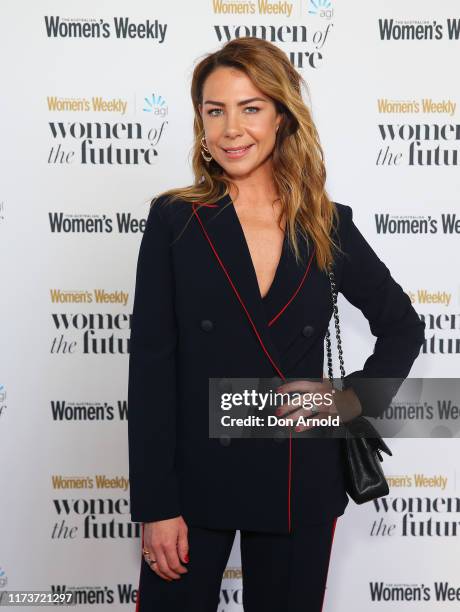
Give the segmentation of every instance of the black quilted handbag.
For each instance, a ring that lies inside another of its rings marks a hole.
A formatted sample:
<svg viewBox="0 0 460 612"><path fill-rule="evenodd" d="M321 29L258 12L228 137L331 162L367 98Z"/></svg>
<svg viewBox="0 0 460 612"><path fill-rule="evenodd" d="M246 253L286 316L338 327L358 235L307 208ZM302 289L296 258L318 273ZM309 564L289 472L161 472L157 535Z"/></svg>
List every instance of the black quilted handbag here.
<svg viewBox="0 0 460 612"><path fill-rule="evenodd" d="M350 497L358 504L362 504L376 498L387 495L389 491L388 484L381 466L382 458L381 450L391 456L391 451L372 424L364 416L360 415L347 422L342 422L345 436L341 438L344 457L346 490ZM342 384L343 389L345 375L337 303L337 294L334 275L330 268L328 274L330 283L333 306L333 314L334 318ZM332 388L333 386L332 355L329 328L326 333L326 342L328 365L328 375Z"/></svg>

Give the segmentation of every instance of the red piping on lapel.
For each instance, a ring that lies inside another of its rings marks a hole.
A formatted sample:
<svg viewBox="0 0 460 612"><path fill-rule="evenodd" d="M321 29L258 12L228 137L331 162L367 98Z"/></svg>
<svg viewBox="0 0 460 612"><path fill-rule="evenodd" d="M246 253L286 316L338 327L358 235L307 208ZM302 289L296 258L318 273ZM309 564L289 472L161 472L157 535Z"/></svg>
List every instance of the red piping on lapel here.
<svg viewBox="0 0 460 612"><path fill-rule="evenodd" d="M331 545L329 553L328 568L326 569L329 569L329 567L331 555L333 543L335 533L336 525L338 517L335 517L332 530L332 538ZM327 579L328 571L326 573L326 581L324 590L323 594L323 598L322 602L321 611L322 612L324 604L327 583Z"/></svg>
<svg viewBox="0 0 460 612"><path fill-rule="evenodd" d="M203 232L211 247L232 288L235 293L245 312L251 325L262 348L272 365L284 382L286 378L274 361L264 344L248 310L242 299L229 274L218 254L196 210L195 204L192 204L193 212L199 222ZM289 454L288 477L288 531L291 532L291 485L292 463L292 434L290 429L289 432Z"/></svg>
<svg viewBox="0 0 460 612"><path fill-rule="evenodd" d="M143 556L144 542L144 523L142 523L141 530L142 528L141 543L141 567L140 574L142 571ZM136 603L135 612L139 612L140 600L140 576L139 578L139 584L136 599Z"/></svg>
<svg viewBox="0 0 460 612"><path fill-rule="evenodd" d="M300 290L308 274L312 261L314 255L315 249L313 250L306 268L306 270L301 280L299 285L296 290L288 301L274 317L269 321L268 326L271 326L281 315L286 309L295 297Z"/></svg>
<svg viewBox="0 0 460 612"><path fill-rule="evenodd" d="M249 312L246 307L228 272L218 254L208 234L205 229L203 224L194 206L193 211L198 220L207 239L218 261L227 277L230 284L242 306L253 328L258 340L267 356L270 361L277 372L284 381L286 379L274 361L263 343L263 342Z"/></svg>

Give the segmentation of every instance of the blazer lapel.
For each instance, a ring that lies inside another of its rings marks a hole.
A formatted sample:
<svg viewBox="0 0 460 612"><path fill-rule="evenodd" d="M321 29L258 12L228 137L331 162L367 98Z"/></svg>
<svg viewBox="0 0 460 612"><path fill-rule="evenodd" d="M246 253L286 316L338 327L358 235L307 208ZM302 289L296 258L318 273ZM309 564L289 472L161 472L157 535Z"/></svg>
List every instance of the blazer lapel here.
<svg viewBox="0 0 460 612"><path fill-rule="evenodd" d="M194 206L195 215L204 239L209 242L210 250L210 256L221 269L224 281L229 285L234 297L245 312L248 322L257 338L262 349L277 375L283 377L280 368L280 354L271 336L265 311L252 261L245 237L231 199L229 195L224 195L213 205L200 205Z"/></svg>
<svg viewBox="0 0 460 612"><path fill-rule="evenodd" d="M294 307L298 294L303 290L314 264L314 253L307 242L299 235L299 242L302 258L301 262L297 263L286 238L274 279L266 296L261 297L256 274L245 236L231 198L228 194L223 196L214 205L198 205L193 208L203 234L210 246L210 254L221 268L225 281L231 286L234 297L245 311L248 321L273 367L277 375L283 378L285 374L281 371L285 341L299 333L297 317L290 317L288 313L296 312Z"/></svg>
<svg viewBox="0 0 460 612"><path fill-rule="evenodd" d="M315 265L314 256L314 251L300 234L297 234L301 260L297 262L286 238L283 247L283 255L280 260L279 268L268 293L263 300L269 327L273 326L281 317L285 316L285 319L289 319L289 314L292 310L292 306L306 283L311 284L310 276Z"/></svg>

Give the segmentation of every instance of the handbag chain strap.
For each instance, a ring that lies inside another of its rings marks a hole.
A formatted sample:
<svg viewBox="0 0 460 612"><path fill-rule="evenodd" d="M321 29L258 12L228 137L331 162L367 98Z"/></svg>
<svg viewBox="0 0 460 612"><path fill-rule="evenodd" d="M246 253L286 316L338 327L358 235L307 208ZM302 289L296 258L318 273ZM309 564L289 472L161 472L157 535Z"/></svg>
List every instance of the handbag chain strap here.
<svg viewBox="0 0 460 612"><path fill-rule="evenodd" d="M339 360L341 375L342 387L343 389L345 373L341 337L340 332L339 317L337 303L337 293L334 273L330 267L328 273L330 284L333 308L333 312L335 327ZM328 374L331 385L333 388L333 372L332 359L331 342L329 326L326 333L326 344L328 367Z"/></svg>

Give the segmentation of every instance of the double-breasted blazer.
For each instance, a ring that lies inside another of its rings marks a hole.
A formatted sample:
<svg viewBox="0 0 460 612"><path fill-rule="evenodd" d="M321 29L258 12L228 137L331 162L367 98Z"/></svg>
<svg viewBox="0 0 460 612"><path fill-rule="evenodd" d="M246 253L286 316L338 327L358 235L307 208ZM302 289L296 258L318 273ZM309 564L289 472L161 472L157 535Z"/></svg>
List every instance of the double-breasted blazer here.
<svg viewBox="0 0 460 612"><path fill-rule="evenodd" d="M233 438L225 441L209 436L209 378L275 378L280 383L286 378L323 378L324 340L333 311L328 277L316 264L312 243L299 238L303 261L298 265L285 237L280 261L268 294L262 298L247 243L230 195L222 195L213 205L192 205L181 200L167 204L163 195L150 208L138 258L130 340L128 395L128 428L131 519L136 522L150 522L182 515L187 522L197 526L288 533L301 521L315 522L342 515L349 501L345 488L340 439L331 437ZM360 399L364 416L378 416L390 402L397 389L383 385L378 393L364 384L367 378L406 378L424 341L424 326L409 298L354 224L351 206L335 203L340 219L335 236L343 251L334 261L337 290L367 318L372 333L376 338L374 349L361 370L346 375L345 386L352 386Z"/></svg>

